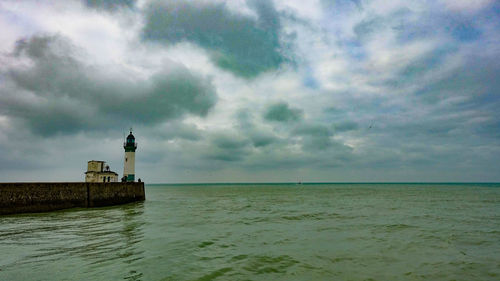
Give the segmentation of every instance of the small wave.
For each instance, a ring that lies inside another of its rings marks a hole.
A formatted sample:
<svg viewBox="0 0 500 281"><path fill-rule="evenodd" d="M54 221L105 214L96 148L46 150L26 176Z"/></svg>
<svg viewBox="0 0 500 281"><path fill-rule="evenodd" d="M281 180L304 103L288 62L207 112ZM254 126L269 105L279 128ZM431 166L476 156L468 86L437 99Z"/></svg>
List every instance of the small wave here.
<svg viewBox="0 0 500 281"><path fill-rule="evenodd" d="M242 255L238 255L231 258L231 261L237 261L244 260L248 258L248 255L240 254Z"/></svg>
<svg viewBox="0 0 500 281"><path fill-rule="evenodd" d="M255 217L250 219L250 222L245 222L245 224L249 224L263 222L270 222L271 220L271 218L267 216L258 216L260 217Z"/></svg>
<svg viewBox="0 0 500 281"><path fill-rule="evenodd" d="M250 261L247 266L243 267L243 269L252 272L256 274L277 273L284 273L290 267L298 263L300 263L288 255L282 255L277 257L263 256L259 256L253 257Z"/></svg>
<svg viewBox="0 0 500 281"><path fill-rule="evenodd" d="M307 219L319 220L331 218L339 218L342 216L336 213L332 213L320 212L318 213L309 213L292 216L282 216L282 219L289 220L309 220Z"/></svg>
<svg viewBox="0 0 500 281"><path fill-rule="evenodd" d="M208 281L213 280L219 277L224 275L224 274L233 270L233 269L229 267L225 267L214 271L201 277L195 280L200 281Z"/></svg>
<svg viewBox="0 0 500 281"><path fill-rule="evenodd" d="M211 241L205 241L201 243L197 246L200 248L204 248L213 244L215 243Z"/></svg>
<svg viewBox="0 0 500 281"><path fill-rule="evenodd" d="M390 224L392 225L388 225L384 226L386 229L391 230L401 230L415 228L415 226L404 224Z"/></svg>
<svg viewBox="0 0 500 281"><path fill-rule="evenodd" d="M328 261L332 263L351 262L355 260L355 258L351 257L328 257L324 256L316 255L316 259L317 258L321 260L325 260Z"/></svg>
<svg viewBox="0 0 500 281"><path fill-rule="evenodd" d="M135 270L130 270L128 273L128 275L122 279L133 281L142 280L143 274L142 272L138 272Z"/></svg>

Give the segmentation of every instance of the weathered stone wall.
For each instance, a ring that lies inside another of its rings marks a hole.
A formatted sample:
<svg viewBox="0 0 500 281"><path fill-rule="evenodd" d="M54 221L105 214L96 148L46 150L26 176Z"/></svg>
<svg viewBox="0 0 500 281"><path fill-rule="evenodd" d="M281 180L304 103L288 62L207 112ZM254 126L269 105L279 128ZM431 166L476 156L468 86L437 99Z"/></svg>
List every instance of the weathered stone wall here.
<svg viewBox="0 0 500 281"><path fill-rule="evenodd" d="M145 200L144 183L131 182L125 183L96 183L74 182L61 182L57 183L0 183L0 215L7 214L33 212L42 212L75 207L89 207L106 206L126 203L136 201L140 201Z"/></svg>
<svg viewBox="0 0 500 281"><path fill-rule="evenodd" d="M89 194L88 207L93 207L106 206L120 204L137 201L141 201L145 200L144 183L130 182L126 182L124 183L87 183L89 188Z"/></svg>

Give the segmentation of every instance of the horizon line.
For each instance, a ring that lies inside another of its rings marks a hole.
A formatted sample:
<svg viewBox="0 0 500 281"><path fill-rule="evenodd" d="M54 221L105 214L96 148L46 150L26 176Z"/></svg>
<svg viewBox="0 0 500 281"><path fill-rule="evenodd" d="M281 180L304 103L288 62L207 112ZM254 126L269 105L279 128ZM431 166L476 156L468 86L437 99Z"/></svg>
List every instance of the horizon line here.
<svg viewBox="0 0 500 281"><path fill-rule="evenodd" d="M309 181L305 182L290 181L284 182L176 182L172 183L166 182L153 182L141 181L146 185L233 185L268 185L291 184L301 185L307 184L311 185L330 184L500 184L500 181L465 181L461 182L457 181L424 181L420 182L414 181L386 181L388 182L381 181L367 182L359 181L320 182ZM0 182L0 184L9 183L62 183L60 182L69 183L81 183L86 181L10 181L8 182ZM120 181L115 183L121 183Z"/></svg>
<svg viewBox="0 0 500 281"><path fill-rule="evenodd" d="M321 182L196 182L174 183L163 183L159 182L151 183L144 181L145 185L229 185L233 184L244 185L257 185L276 184L274 185L283 184L295 184L299 185L310 184L500 184L500 182L477 182L473 181L455 182L440 181L430 182L408 182L404 181L384 182L380 181L374 182Z"/></svg>

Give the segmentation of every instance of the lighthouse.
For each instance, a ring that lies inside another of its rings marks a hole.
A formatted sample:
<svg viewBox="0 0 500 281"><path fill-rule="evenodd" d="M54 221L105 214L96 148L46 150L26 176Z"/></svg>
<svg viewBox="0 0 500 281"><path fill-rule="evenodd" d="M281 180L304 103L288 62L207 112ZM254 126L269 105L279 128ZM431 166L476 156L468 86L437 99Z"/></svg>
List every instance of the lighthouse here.
<svg viewBox="0 0 500 281"><path fill-rule="evenodd" d="M124 143L125 154L124 165L124 170L123 177L125 181L130 182L134 182L135 178L135 152L137 148L137 143L135 142L135 138L132 133L132 129L130 129L130 133L127 137L125 142Z"/></svg>

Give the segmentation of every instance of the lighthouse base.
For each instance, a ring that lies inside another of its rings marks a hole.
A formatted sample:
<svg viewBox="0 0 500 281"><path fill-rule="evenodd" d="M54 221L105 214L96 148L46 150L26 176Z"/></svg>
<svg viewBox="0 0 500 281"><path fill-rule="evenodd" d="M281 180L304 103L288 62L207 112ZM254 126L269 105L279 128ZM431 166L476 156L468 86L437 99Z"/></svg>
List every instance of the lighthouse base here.
<svg viewBox="0 0 500 281"><path fill-rule="evenodd" d="M125 175L126 179L126 182L134 182L135 180L135 175L133 174L127 174L129 175Z"/></svg>

